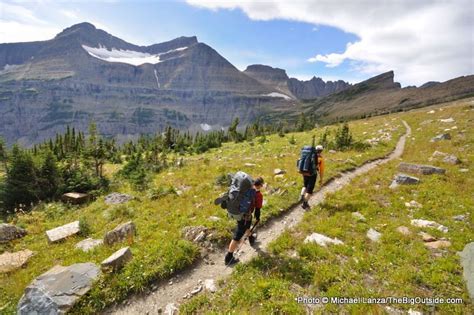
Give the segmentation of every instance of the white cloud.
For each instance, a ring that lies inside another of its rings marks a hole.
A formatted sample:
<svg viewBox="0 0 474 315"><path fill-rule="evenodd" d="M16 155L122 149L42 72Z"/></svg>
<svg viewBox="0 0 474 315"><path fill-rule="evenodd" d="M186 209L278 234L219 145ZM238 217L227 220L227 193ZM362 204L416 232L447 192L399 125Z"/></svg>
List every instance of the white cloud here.
<svg viewBox="0 0 474 315"><path fill-rule="evenodd" d="M348 60L354 68L365 74L377 74L384 71L394 70L398 81L405 85L420 84L432 80L444 81L455 77L474 73L474 3L470 0L447 1L427 0L414 1L404 0L380 1L376 0L360 1L318 1L314 0L298 1L271 0L263 1L227 0L226 1L186 0L191 5L212 10L225 9L240 9L254 20L263 20L282 19L306 22L316 25L328 25L357 35L359 39L352 43L348 43L343 53L317 54L307 60L311 62L323 62L329 67L336 67Z"/></svg>

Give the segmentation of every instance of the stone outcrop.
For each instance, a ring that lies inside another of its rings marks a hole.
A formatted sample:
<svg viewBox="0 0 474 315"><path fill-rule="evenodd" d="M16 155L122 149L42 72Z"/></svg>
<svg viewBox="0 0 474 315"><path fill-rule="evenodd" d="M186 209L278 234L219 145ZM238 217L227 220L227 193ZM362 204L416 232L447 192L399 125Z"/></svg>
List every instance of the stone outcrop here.
<svg viewBox="0 0 474 315"><path fill-rule="evenodd" d="M34 254L31 250L26 249L26 250L19 251L14 253L6 252L0 255L0 273L5 273L13 271L20 268L24 266L27 262Z"/></svg>
<svg viewBox="0 0 474 315"><path fill-rule="evenodd" d="M474 242L471 242L464 247L463 251L459 253L461 260L461 264L463 268L463 277L466 282L469 295L471 302L474 302Z"/></svg>
<svg viewBox="0 0 474 315"><path fill-rule="evenodd" d="M110 256L108 258L101 262L101 268L104 270L111 270L115 271L121 269L126 263L130 261L133 257L132 253L129 247L125 247L117 251Z"/></svg>
<svg viewBox="0 0 474 315"><path fill-rule="evenodd" d="M398 174L392 182L390 186L391 189L395 188L399 185L410 185L417 184L421 181L418 178L414 177L404 174Z"/></svg>
<svg viewBox="0 0 474 315"><path fill-rule="evenodd" d="M120 242L133 237L136 233L136 228L135 224L131 221L122 224L118 226L111 231L107 232L104 237L104 244L109 245L116 244L114 243Z"/></svg>
<svg viewBox="0 0 474 315"><path fill-rule="evenodd" d="M369 239L374 242L379 242L380 238L381 238L382 234L375 230L371 228L370 228L366 234Z"/></svg>
<svg viewBox="0 0 474 315"><path fill-rule="evenodd" d="M82 204L87 202L90 200L90 196L87 194L74 192L70 192L62 195L61 200L66 203L75 204Z"/></svg>
<svg viewBox="0 0 474 315"><path fill-rule="evenodd" d="M450 155L446 156L443 160L443 162L454 165L461 164L461 162L458 157L457 157L453 155Z"/></svg>
<svg viewBox="0 0 474 315"><path fill-rule="evenodd" d="M411 220L411 222L412 225L418 227L425 227L434 228L438 230L444 232L442 233L446 233L448 232L448 228L447 227L436 222L422 219L415 219Z"/></svg>
<svg viewBox="0 0 474 315"><path fill-rule="evenodd" d="M398 167L399 171L413 173L425 175L438 174L445 174L446 170L444 169L429 165L414 164L408 163L400 163Z"/></svg>
<svg viewBox="0 0 474 315"><path fill-rule="evenodd" d="M66 267L57 265L34 280L25 290L24 294L20 300L17 307L17 312L19 315L40 314L64 314L85 294L90 290L94 280L96 280L100 273L100 269L94 263L78 263Z"/></svg>
<svg viewBox="0 0 474 315"><path fill-rule="evenodd" d="M46 235L49 243L53 243L61 241L68 237L72 236L79 233L80 231L80 226L79 221L75 221L70 223L50 230L46 231Z"/></svg>
<svg viewBox="0 0 474 315"><path fill-rule="evenodd" d="M444 140L451 140L451 137L449 133L443 133L445 134L440 134L434 137L429 141L431 142L436 142Z"/></svg>
<svg viewBox="0 0 474 315"><path fill-rule="evenodd" d="M75 245L75 248L80 249L85 252L87 252L93 249L98 246L102 245L103 244L103 240L97 239L88 238L79 242Z"/></svg>
<svg viewBox="0 0 474 315"><path fill-rule="evenodd" d="M23 229L10 224L2 223L0 223L0 243L7 242L15 239L24 237L27 233L26 230Z"/></svg>
<svg viewBox="0 0 474 315"><path fill-rule="evenodd" d="M104 200L107 205L111 205L120 204L127 202L133 199L134 197L130 195L126 194L118 193L114 192L106 196Z"/></svg>
<svg viewBox="0 0 474 315"><path fill-rule="evenodd" d="M334 239L318 233L312 233L312 234L306 237L304 241L304 243L309 243L314 242L321 246L326 247L328 243L329 244L341 245L344 244L340 239L334 238Z"/></svg>

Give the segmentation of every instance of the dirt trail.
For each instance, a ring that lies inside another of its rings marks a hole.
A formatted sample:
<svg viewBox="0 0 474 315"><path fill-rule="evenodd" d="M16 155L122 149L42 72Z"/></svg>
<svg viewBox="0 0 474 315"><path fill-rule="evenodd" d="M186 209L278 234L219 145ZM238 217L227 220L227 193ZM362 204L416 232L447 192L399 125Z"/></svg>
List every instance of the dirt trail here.
<svg viewBox="0 0 474 315"><path fill-rule="evenodd" d="M178 308L180 303L185 301L184 296L200 286L204 287L203 282L207 279L214 279L217 285L217 280L230 276L233 268L225 266L223 260L226 251L221 252L212 253L208 256L207 261L201 259L193 265L172 278L155 284L151 293L134 295L122 304L111 307L103 313L108 314L156 314L160 312L168 313L171 302ZM269 243L277 238L284 230L292 227L299 223L303 217L305 210L298 205L288 210L283 216L274 219L258 229L258 241L255 248L250 247L247 242L242 246L237 256L242 264L247 262L266 249ZM345 186L354 178L369 171L378 166L401 156L404 150L405 140L411 133L411 129L407 123L402 121L406 128L406 133L400 137L395 149L387 156L364 164L356 169L342 173L341 176L325 184L318 192L314 194L309 203L313 207L322 202L327 194L336 192Z"/></svg>

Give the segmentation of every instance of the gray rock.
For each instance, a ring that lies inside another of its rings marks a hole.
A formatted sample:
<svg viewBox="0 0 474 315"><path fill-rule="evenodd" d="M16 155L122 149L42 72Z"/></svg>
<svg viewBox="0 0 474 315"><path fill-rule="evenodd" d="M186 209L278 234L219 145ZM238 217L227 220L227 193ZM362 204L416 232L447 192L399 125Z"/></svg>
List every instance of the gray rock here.
<svg viewBox="0 0 474 315"><path fill-rule="evenodd" d="M462 168L464 169L459 169L459 172L464 173L466 173L470 170L468 169Z"/></svg>
<svg viewBox="0 0 474 315"><path fill-rule="evenodd" d="M177 306L173 303L170 303L166 305L165 310L165 315L173 315L178 314L179 310Z"/></svg>
<svg viewBox="0 0 474 315"><path fill-rule="evenodd" d="M115 271L120 269L121 268L128 262L132 259L133 256L131 251L129 247L125 247L117 251L110 256L108 258L101 262L101 268L104 270L109 270L111 269Z"/></svg>
<svg viewBox="0 0 474 315"><path fill-rule="evenodd" d="M461 163L461 159L460 161L456 156L452 155L450 155L446 156L443 160L443 162L454 165L460 164Z"/></svg>
<svg viewBox="0 0 474 315"><path fill-rule="evenodd" d="M128 222L122 224L118 226L111 231L107 232L104 237L104 244L109 245L116 244L114 243L120 242L126 239L131 238L136 234L136 229L135 225L132 221L128 221Z"/></svg>
<svg viewBox="0 0 474 315"><path fill-rule="evenodd" d="M219 217L214 216L210 216L208 219L213 222L217 222L221 220Z"/></svg>
<svg viewBox="0 0 474 315"><path fill-rule="evenodd" d="M66 203L76 204L80 204L88 202L90 198L88 194L74 192L70 192L62 195L61 200Z"/></svg>
<svg viewBox="0 0 474 315"><path fill-rule="evenodd" d="M25 265L29 258L35 254L30 250L26 249L21 251L15 252L14 253L6 252L0 255L0 273L5 273L13 271L20 268Z"/></svg>
<svg viewBox="0 0 474 315"><path fill-rule="evenodd" d="M445 134L440 134L434 137L429 141L431 142L437 142L443 140L451 140L451 137L449 133L443 133Z"/></svg>
<svg viewBox="0 0 474 315"><path fill-rule="evenodd" d="M466 219L466 215L457 215L452 218L456 221L464 221Z"/></svg>
<svg viewBox="0 0 474 315"><path fill-rule="evenodd" d="M404 226L398 226L396 230L400 233L406 236L412 235L411 234L411 233L408 227Z"/></svg>
<svg viewBox="0 0 474 315"><path fill-rule="evenodd" d="M217 287L216 287L214 279L206 279L204 282L204 286L206 290L212 293L215 293L217 291Z"/></svg>
<svg viewBox="0 0 474 315"><path fill-rule="evenodd" d="M375 230L371 228L370 228L366 234L369 239L374 242L379 242L380 238L381 238L382 234Z"/></svg>
<svg viewBox="0 0 474 315"><path fill-rule="evenodd" d="M105 202L107 205L120 204L127 202L130 200L132 200L134 197L130 195L126 194L118 193L115 192L110 194L105 197Z"/></svg>
<svg viewBox="0 0 474 315"><path fill-rule="evenodd" d="M461 264L463 268L463 277L466 282L469 295L471 302L474 302L474 242L471 242L464 247L463 251L458 253L461 259Z"/></svg>
<svg viewBox="0 0 474 315"><path fill-rule="evenodd" d="M403 172L407 172L425 175L436 174L445 174L446 170L444 169L429 165L425 165L406 163L400 163L398 167L399 170Z"/></svg>
<svg viewBox="0 0 474 315"><path fill-rule="evenodd" d="M364 222L366 221L366 218L359 212L352 212L352 217L359 221Z"/></svg>
<svg viewBox="0 0 474 315"><path fill-rule="evenodd" d="M321 246L326 247L328 243L329 244L341 245L344 244L342 241L336 238L333 239L327 236L317 233L312 233L312 234L306 237L304 241L304 243L309 243L314 242Z"/></svg>
<svg viewBox="0 0 474 315"><path fill-rule="evenodd" d="M448 155L449 154L438 151L435 151L432 155L432 157L436 158L437 157L444 157Z"/></svg>
<svg viewBox="0 0 474 315"><path fill-rule="evenodd" d="M87 252L98 246L103 244L103 240L88 238L79 242L75 245L75 248L80 249L85 252Z"/></svg>
<svg viewBox="0 0 474 315"><path fill-rule="evenodd" d="M85 294L90 290L93 282L99 276L100 270L94 263L79 263L66 267L57 265L34 280L25 290L25 292L18 304L17 309L17 314L64 314Z"/></svg>
<svg viewBox="0 0 474 315"><path fill-rule="evenodd" d="M2 223L0 225L0 243L7 242L15 239L24 237L27 233L26 230L23 229L10 224Z"/></svg>
<svg viewBox="0 0 474 315"><path fill-rule="evenodd" d="M274 175L279 175L287 173L285 172L287 171L277 168L275 169L274 170Z"/></svg>
<svg viewBox="0 0 474 315"><path fill-rule="evenodd" d="M195 243L199 243L205 240L208 230L206 227L202 226L187 226L182 229L182 234L185 239Z"/></svg>
<svg viewBox="0 0 474 315"><path fill-rule="evenodd" d="M417 184L421 181L418 178L414 177L404 174L398 174L392 182L390 186L390 188L395 188L399 185L416 184Z"/></svg>
<svg viewBox="0 0 474 315"><path fill-rule="evenodd" d="M422 219L414 219L410 221L412 225L418 227L425 227L434 228L438 230L444 232L442 233L446 233L448 232L448 228L436 222Z"/></svg>
<svg viewBox="0 0 474 315"><path fill-rule="evenodd" d="M75 221L65 225L46 231L46 235L49 243L53 243L58 242L65 239L66 238L76 234L80 232L80 226L79 221Z"/></svg>

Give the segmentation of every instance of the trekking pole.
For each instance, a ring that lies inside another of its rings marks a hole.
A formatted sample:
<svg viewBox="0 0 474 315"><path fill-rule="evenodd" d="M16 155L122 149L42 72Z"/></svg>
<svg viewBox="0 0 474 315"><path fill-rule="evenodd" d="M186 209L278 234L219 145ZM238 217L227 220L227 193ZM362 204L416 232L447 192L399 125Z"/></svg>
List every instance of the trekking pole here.
<svg viewBox="0 0 474 315"><path fill-rule="evenodd" d="M230 262L226 264L226 267L229 267L234 259L235 259L238 253L245 242L248 238L250 236L244 236L244 238L241 242L237 248L234 252L234 257ZM250 231L249 235L253 235L252 234L255 228L259 222L261 220L257 220L253 225L249 231Z"/></svg>

